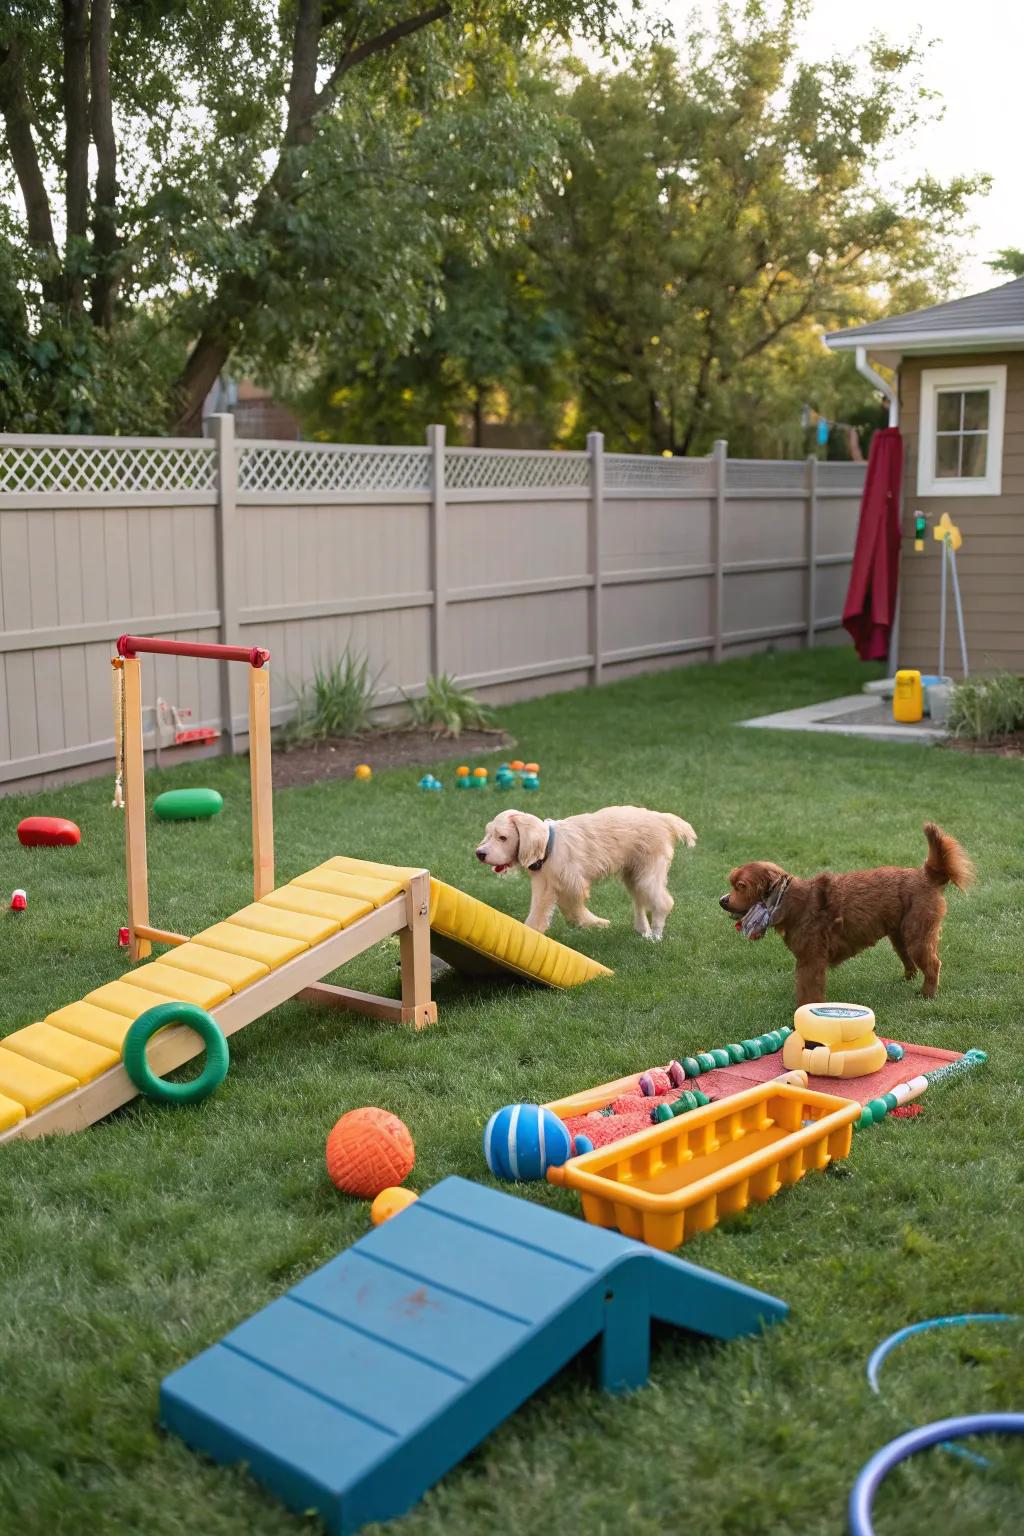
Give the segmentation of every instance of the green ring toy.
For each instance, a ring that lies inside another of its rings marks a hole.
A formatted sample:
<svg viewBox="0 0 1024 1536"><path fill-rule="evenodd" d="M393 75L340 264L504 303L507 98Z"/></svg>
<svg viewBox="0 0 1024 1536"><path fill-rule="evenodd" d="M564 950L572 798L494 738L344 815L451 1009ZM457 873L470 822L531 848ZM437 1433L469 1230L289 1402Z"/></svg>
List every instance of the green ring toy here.
<svg viewBox="0 0 1024 1536"><path fill-rule="evenodd" d="M202 1008L186 1002L173 1001L149 1008L133 1022L124 1038L123 1065L133 1085L145 1096L158 1102L189 1104L200 1102L212 1093L226 1077L229 1066L229 1050L227 1040L216 1020ZM204 1069L196 1079L185 1083L168 1083L151 1070L146 1054L147 1042L160 1030L172 1024L186 1025L200 1035L206 1047L207 1057Z"/></svg>

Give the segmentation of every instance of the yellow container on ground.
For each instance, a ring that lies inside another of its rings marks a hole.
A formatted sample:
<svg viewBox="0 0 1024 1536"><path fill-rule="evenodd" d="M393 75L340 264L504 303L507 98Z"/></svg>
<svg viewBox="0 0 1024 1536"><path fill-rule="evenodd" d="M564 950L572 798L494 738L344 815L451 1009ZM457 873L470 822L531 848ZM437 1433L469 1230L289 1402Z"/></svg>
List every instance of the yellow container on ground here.
<svg viewBox="0 0 1024 1536"><path fill-rule="evenodd" d="M849 1155L854 1121L860 1117L861 1104L803 1088L768 1082L700 1108L547 1170L549 1182L578 1190L586 1220L668 1252L698 1232L711 1230L723 1216L737 1213L798 1181L807 1171L823 1169L831 1161Z"/></svg>
<svg viewBox="0 0 1024 1536"><path fill-rule="evenodd" d="M895 722L904 723L917 723L923 718L923 690L920 670L902 669L896 672L893 699L893 717Z"/></svg>

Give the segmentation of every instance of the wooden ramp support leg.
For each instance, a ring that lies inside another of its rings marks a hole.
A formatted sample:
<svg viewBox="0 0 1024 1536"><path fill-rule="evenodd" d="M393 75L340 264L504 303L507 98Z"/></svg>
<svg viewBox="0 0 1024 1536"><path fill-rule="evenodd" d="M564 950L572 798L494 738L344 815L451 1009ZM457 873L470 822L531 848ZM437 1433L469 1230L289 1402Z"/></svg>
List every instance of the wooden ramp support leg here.
<svg viewBox="0 0 1024 1536"><path fill-rule="evenodd" d="M430 895L430 876L424 871L411 878L407 894L407 925L400 935L402 998L401 1020L419 1029L437 1021L437 1008L431 997L431 958L429 917Z"/></svg>
<svg viewBox="0 0 1024 1536"><path fill-rule="evenodd" d="M148 881L141 684L141 662L136 658L122 660L124 688L123 738L128 920L130 933L130 958L133 963L150 955L152 946L148 938L140 936L140 930L149 927Z"/></svg>
<svg viewBox="0 0 1024 1536"><path fill-rule="evenodd" d="M437 1021L437 1008L431 997L430 932L429 920L430 874L424 870L411 875L405 894L380 909L366 923L380 921L387 924L376 937L398 932L400 941L402 996L400 1001L324 982L317 982L303 988L298 994L301 1000L315 1002L396 1023L412 1023L417 1030ZM369 944L364 941L354 953L362 952ZM389 916L395 908L397 915Z"/></svg>
<svg viewBox="0 0 1024 1536"><path fill-rule="evenodd" d="M273 832L269 670L266 666L249 668L249 740L252 816L252 836L254 879L254 900L258 901L274 890L274 847Z"/></svg>

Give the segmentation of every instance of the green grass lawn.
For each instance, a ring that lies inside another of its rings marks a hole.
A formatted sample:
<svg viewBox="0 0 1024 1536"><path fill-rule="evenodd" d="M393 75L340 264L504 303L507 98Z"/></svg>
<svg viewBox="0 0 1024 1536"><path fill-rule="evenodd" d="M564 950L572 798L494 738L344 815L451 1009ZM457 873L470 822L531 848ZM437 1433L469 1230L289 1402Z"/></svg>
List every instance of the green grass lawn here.
<svg viewBox="0 0 1024 1536"><path fill-rule="evenodd" d="M309 1528L238 1472L213 1467L155 1426L160 1378L364 1233L368 1207L335 1193L323 1170L323 1138L343 1110L374 1103L400 1114L417 1140L416 1188L455 1173L486 1181L480 1134L490 1112L507 1101L542 1100L790 1021L793 963L777 937L745 944L716 906L731 865L766 856L797 872L924 861L923 820L933 817L961 839L979 866L977 889L950 898L939 999L923 1002L886 944L854 960L832 979L831 996L870 1004L887 1035L990 1053L984 1069L924 1098L925 1114L859 1135L850 1160L687 1245L686 1258L787 1299L791 1318L760 1339L718 1346L667 1333L656 1341L650 1387L619 1401L595 1391L592 1359L576 1362L451 1473L399 1526L403 1534L698 1531L703 1536L817 1536L844 1531L847 1492L866 1457L905 1427L955 1413L1024 1408L1023 1329L953 1329L912 1342L887 1363L878 1400L863 1377L869 1350L896 1327L935 1314L1019 1309L1024 1278L1021 1193L1024 903L1020 876L1024 767L1016 761L839 738L735 729L736 720L857 690L866 673L846 652L828 650L683 670L516 706L502 712L523 756L541 761L543 788L527 806L554 817L619 801L679 812L695 825L700 843L673 865L674 912L660 948L635 937L623 888L609 883L591 901L612 927L578 935L557 916L551 932L615 967L615 978L567 993L442 983L437 1026L420 1035L290 1003L233 1037L231 1074L213 1098L189 1110L135 1103L81 1135L0 1147L0 1529L30 1536L83 1532L279 1536ZM24 885L29 912L0 915L0 1034L33 1021L121 972L116 932L124 917L122 827L106 780L0 803L0 897ZM415 769L276 794L277 875L286 880L335 853L417 865L521 917L528 907L527 881L494 879L472 857L484 820L506 796L419 792ZM222 760L150 777L150 789L209 782L225 794L225 813L211 824L150 824L152 920L191 932L250 900L247 764ZM879 1536L1012 1532L1024 1528L1024 1458L1017 1442L990 1441L987 1471L936 1450L891 1476L878 1501ZM14 832L24 814L70 814L83 828L78 850L21 850ZM347 985L397 991L394 941L345 969ZM577 1214L571 1194L535 1184L523 1196Z"/></svg>

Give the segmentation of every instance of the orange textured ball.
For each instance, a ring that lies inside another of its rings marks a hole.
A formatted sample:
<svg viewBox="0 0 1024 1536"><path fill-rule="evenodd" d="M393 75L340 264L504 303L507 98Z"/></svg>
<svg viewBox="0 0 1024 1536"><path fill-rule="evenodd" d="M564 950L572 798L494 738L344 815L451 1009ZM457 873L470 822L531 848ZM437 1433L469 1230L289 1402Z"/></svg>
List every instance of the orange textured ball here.
<svg viewBox="0 0 1024 1536"><path fill-rule="evenodd" d="M342 1192L362 1198L373 1199L384 1189L400 1184L413 1169L415 1158L415 1147L409 1130L397 1116L379 1108L367 1107L351 1111L342 1116L331 1130L326 1143L326 1165L331 1180Z"/></svg>

